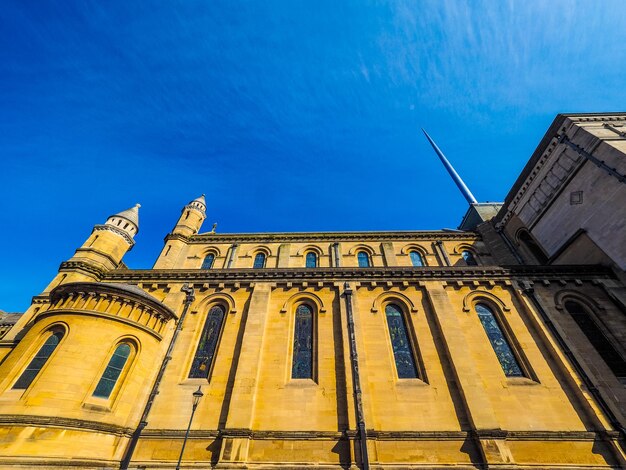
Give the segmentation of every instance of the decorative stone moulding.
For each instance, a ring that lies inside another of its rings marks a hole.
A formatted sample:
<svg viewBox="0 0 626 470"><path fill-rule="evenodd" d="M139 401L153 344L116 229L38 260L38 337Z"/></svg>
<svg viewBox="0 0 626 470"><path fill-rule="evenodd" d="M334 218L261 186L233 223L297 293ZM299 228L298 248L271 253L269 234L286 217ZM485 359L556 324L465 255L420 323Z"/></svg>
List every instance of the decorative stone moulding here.
<svg viewBox="0 0 626 470"><path fill-rule="evenodd" d="M125 240L130 246L131 249L134 246L135 242L133 238L125 231L113 225L108 225L95 225L92 231L104 231L102 230L110 231L118 235L122 236Z"/></svg>
<svg viewBox="0 0 626 470"><path fill-rule="evenodd" d="M47 316L68 313L96 316L122 322L139 328L161 339L163 330L167 322L178 317L173 311L153 297L136 286L113 283L101 283L80 282L66 284L56 287L50 294L50 307L38 315L37 319Z"/></svg>

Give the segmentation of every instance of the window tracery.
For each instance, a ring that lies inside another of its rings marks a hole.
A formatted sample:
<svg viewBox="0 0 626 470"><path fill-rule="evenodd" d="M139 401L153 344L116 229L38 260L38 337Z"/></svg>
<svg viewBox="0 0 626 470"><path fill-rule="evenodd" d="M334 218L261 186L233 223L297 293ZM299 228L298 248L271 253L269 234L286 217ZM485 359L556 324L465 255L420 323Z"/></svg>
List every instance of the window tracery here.
<svg viewBox="0 0 626 470"><path fill-rule="evenodd" d="M485 331L493 349L504 372L507 377L523 377L524 373L516 357L491 308L484 304L479 303L474 306L480 321Z"/></svg>
<svg viewBox="0 0 626 470"><path fill-rule="evenodd" d="M293 345L292 378L297 379L313 378L314 323L313 310L309 305L303 303L297 306L295 314L294 336Z"/></svg>
<svg viewBox="0 0 626 470"><path fill-rule="evenodd" d="M223 306L219 305L215 305L209 310L192 364L189 374L189 378L208 378L213 363L222 329L225 315L225 310Z"/></svg>
<svg viewBox="0 0 626 470"><path fill-rule="evenodd" d="M416 363L403 312L397 305L389 303L385 307L385 313L391 342L397 371L399 378L418 378Z"/></svg>

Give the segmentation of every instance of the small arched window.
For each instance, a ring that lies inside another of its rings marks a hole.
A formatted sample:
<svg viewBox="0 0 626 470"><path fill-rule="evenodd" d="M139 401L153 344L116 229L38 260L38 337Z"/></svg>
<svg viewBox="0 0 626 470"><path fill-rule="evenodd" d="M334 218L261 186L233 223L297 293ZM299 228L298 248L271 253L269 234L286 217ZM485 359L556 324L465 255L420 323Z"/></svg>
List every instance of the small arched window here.
<svg viewBox="0 0 626 470"><path fill-rule="evenodd" d="M109 398L127 362L131 352L131 346L125 342L118 345L105 370L93 393L93 396L103 398Z"/></svg>
<svg viewBox="0 0 626 470"><path fill-rule="evenodd" d="M363 251L359 251L357 254L358 266L361 267L371 267L370 258L367 252Z"/></svg>
<svg viewBox="0 0 626 470"><path fill-rule="evenodd" d="M408 333L403 312L396 304L387 304L385 308L385 313L397 371L399 378L417 378L418 376L414 353L409 334Z"/></svg>
<svg viewBox="0 0 626 470"><path fill-rule="evenodd" d="M202 264L201 269L210 269L213 265L215 259L215 255L211 253L210 253L205 256L205 257Z"/></svg>
<svg viewBox="0 0 626 470"><path fill-rule="evenodd" d="M306 260L305 264L307 268L313 268L317 267L317 256L315 252L308 252L306 255Z"/></svg>
<svg viewBox="0 0 626 470"><path fill-rule="evenodd" d="M225 313L225 309L220 305L215 305L209 310L194 358L190 369L189 378L208 378L216 352L224 321Z"/></svg>
<svg viewBox="0 0 626 470"><path fill-rule="evenodd" d="M462 256L468 266L477 266L477 262L472 252L467 250L463 250L462 252Z"/></svg>
<svg viewBox="0 0 626 470"><path fill-rule="evenodd" d="M416 251L412 251L408 254L410 254L410 258L411 260L412 266L416 267L420 267L424 266L423 258L422 257L420 253Z"/></svg>
<svg viewBox="0 0 626 470"><path fill-rule="evenodd" d="M506 376L511 377L523 377L524 374L518 360L515 356L512 349L493 312L487 305L478 303L475 307L477 313L480 321L484 329L501 366Z"/></svg>
<svg viewBox="0 0 626 470"><path fill-rule="evenodd" d="M256 254L254 259L253 268L260 269L258 268L263 268L265 267L266 255L261 252Z"/></svg>
<svg viewBox="0 0 626 470"><path fill-rule="evenodd" d="M565 308L578 325L589 341L608 366L619 379L626 379L626 362L618 350L613 345L594 320L586 309L580 303L570 300L564 302Z"/></svg>
<svg viewBox="0 0 626 470"><path fill-rule="evenodd" d="M293 349L292 374L292 378L299 379L313 378L314 330L314 325L313 310L308 304L301 304L296 307L295 318Z"/></svg>
<svg viewBox="0 0 626 470"><path fill-rule="evenodd" d="M12 389L20 389L24 390L28 388L36 377L60 342L63 337L63 331L56 331L51 334L13 386Z"/></svg>

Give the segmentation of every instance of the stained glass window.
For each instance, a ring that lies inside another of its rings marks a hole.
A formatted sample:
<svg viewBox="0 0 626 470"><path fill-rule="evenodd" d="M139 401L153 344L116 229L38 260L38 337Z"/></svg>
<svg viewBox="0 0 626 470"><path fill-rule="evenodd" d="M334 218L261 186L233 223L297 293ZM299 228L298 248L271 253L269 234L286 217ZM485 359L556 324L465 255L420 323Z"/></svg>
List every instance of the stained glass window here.
<svg viewBox="0 0 626 470"><path fill-rule="evenodd" d="M317 257L316 253L312 252L308 252L306 255L306 267L309 268L313 268L317 267Z"/></svg>
<svg viewBox="0 0 626 470"><path fill-rule="evenodd" d="M411 344L407 331L405 320L401 309L397 306L393 304L388 304L385 308L385 312L398 375L399 378L417 378L418 376Z"/></svg>
<svg viewBox="0 0 626 470"><path fill-rule="evenodd" d="M361 251L357 253L358 265L360 267L370 267L370 261L369 256L366 252L362 251Z"/></svg>
<svg viewBox="0 0 626 470"><path fill-rule="evenodd" d="M131 345L123 343L118 345L94 391L93 396L104 398L109 398L118 379L127 361L131 351Z"/></svg>
<svg viewBox="0 0 626 470"><path fill-rule="evenodd" d="M253 269L254 268L264 268L265 266L265 261L266 257L264 253L257 253L254 259Z"/></svg>
<svg viewBox="0 0 626 470"><path fill-rule="evenodd" d="M565 308L575 321L598 353L613 372L619 378L626 378L626 362L589 314L580 303L572 301L565 301Z"/></svg>
<svg viewBox="0 0 626 470"><path fill-rule="evenodd" d="M410 254L410 258L413 266L415 267L419 267L424 266L423 260L422 257L419 252L415 251L411 251Z"/></svg>
<svg viewBox="0 0 626 470"><path fill-rule="evenodd" d="M494 351L506 376L511 377L523 377L524 375L520 366L495 316L489 307L483 304L477 304L475 308L481 323L486 333Z"/></svg>
<svg viewBox="0 0 626 470"><path fill-rule="evenodd" d="M12 388L15 389L27 389L40 371L51 355L59 343L63 336L63 332L54 332L46 341L29 364Z"/></svg>
<svg viewBox="0 0 626 470"><path fill-rule="evenodd" d="M292 377L293 379L313 378L313 310L307 304L301 304L296 308L293 350Z"/></svg>
<svg viewBox="0 0 626 470"><path fill-rule="evenodd" d="M477 263L475 258L473 254L469 251L466 250L462 252L462 256L468 266L477 266Z"/></svg>
<svg viewBox="0 0 626 470"><path fill-rule="evenodd" d="M209 312L201 335L196 353L194 357L189 375L189 378L208 378L217 347L220 335L225 314L224 308L218 305L211 308Z"/></svg>
<svg viewBox="0 0 626 470"><path fill-rule="evenodd" d="M215 255L210 253L206 255L204 259L202 264L201 269L211 269L215 259Z"/></svg>

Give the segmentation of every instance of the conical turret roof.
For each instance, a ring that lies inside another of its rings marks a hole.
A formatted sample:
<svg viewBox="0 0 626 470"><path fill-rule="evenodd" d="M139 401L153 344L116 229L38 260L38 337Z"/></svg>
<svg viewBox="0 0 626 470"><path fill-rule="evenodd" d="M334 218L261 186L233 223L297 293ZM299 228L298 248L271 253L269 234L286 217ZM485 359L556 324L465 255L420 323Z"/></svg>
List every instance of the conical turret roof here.
<svg viewBox="0 0 626 470"><path fill-rule="evenodd" d="M134 224L138 229L139 227L138 218L139 220L138 211L141 206L140 204L136 204L135 206L126 210L120 212L110 217L120 217L125 219Z"/></svg>

